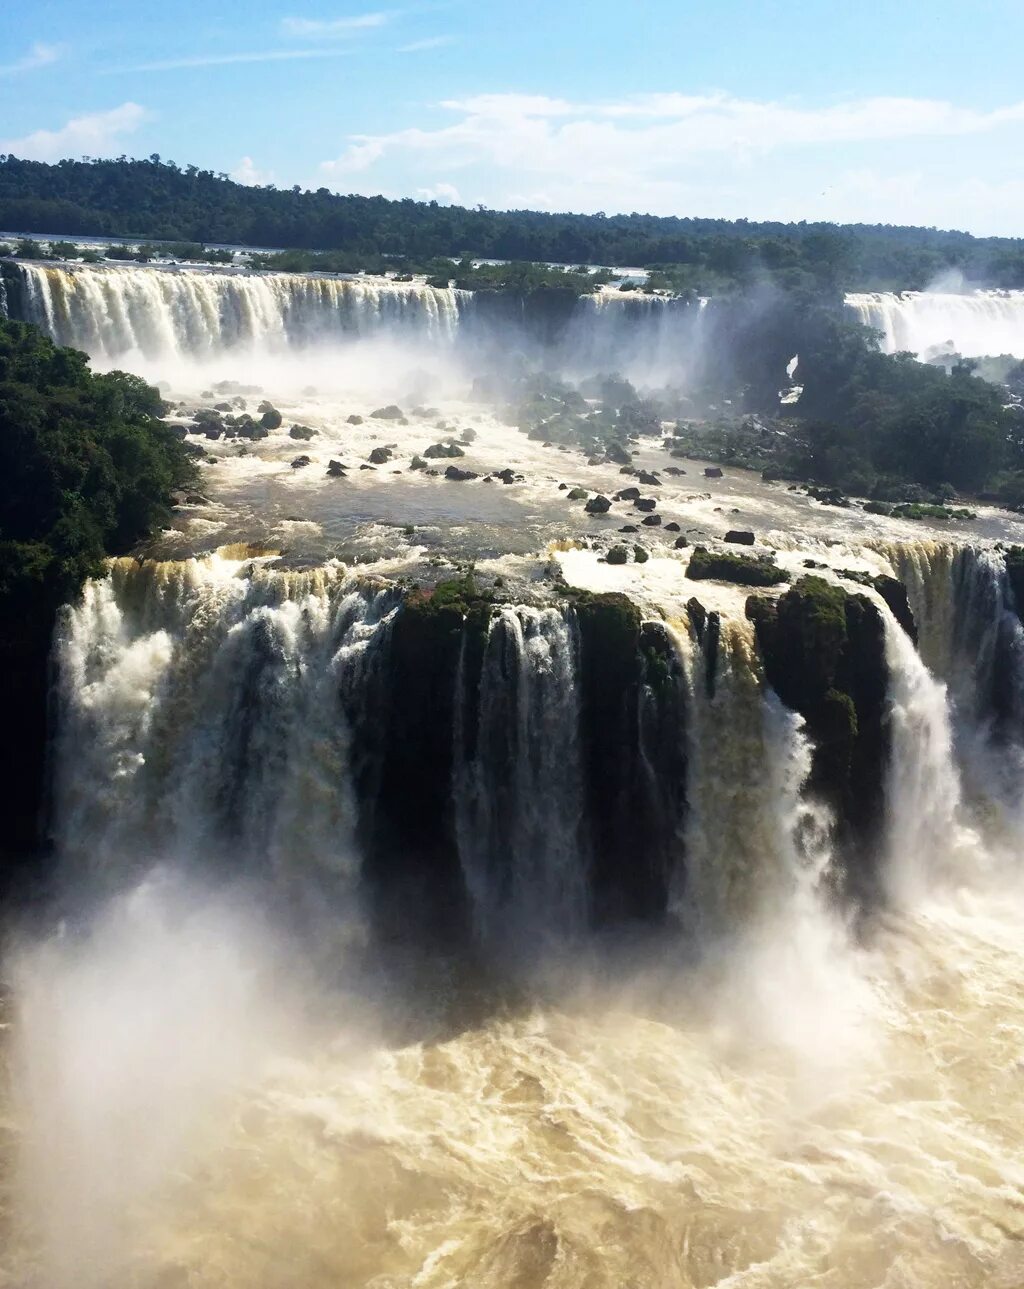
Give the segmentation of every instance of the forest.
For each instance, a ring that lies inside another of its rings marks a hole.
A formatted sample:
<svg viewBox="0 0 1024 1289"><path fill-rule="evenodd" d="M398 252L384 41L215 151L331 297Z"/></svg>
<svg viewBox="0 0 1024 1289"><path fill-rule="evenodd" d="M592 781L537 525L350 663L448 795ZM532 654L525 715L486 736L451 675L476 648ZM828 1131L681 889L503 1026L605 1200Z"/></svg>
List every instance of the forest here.
<svg viewBox="0 0 1024 1289"><path fill-rule="evenodd" d="M977 238L963 232L896 226L731 221L687 216L659 217L638 213L605 215L493 210L309 190L243 186L216 172L163 160L156 154L144 159L64 160L52 165L0 154L0 229L16 232L241 245L292 250L345 252L361 268L371 267L374 257L419 264L438 256L652 268L656 285L707 294L768 279L788 288L816 284L852 290L921 289L945 273L958 273L971 283L1001 288L1024 288L1024 239Z"/></svg>
<svg viewBox="0 0 1024 1289"><path fill-rule="evenodd" d="M196 466L186 447L161 419L164 409L159 393L136 376L121 372L93 375L84 353L56 346L33 326L0 320L0 695L6 720L0 742L5 768L5 828L0 855L9 860L32 851L41 799L42 742L46 735L47 658L59 606L74 599L87 576L98 574L107 555L125 553L169 516L175 490L195 484Z"/></svg>

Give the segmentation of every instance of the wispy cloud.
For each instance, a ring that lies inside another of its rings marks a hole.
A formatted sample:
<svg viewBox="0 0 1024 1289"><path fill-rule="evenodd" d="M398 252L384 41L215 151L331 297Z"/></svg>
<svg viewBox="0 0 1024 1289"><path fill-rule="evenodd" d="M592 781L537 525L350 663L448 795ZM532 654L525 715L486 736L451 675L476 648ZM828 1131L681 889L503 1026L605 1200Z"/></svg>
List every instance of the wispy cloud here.
<svg viewBox="0 0 1024 1289"><path fill-rule="evenodd" d="M217 66L311 59L332 58L342 56L350 52L346 49L328 48L284 49L213 54L201 54L185 56L125 67L106 69L109 74L125 72L148 72Z"/></svg>
<svg viewBox="0 0 1024 1289"><path fill-rule="evenodd" d="M143 107L133 102L127 102L113 109L72 118L58 130L39 130L18 139L0 141L0 151L26 159L44 161L52 161L67 157L108 155L121 141L122 137L135 131L150 118L150 113Z"/></svg>
<svg viewBox="0 0 1024 1289"><path fill-rule="evenodd" d="M363 31L383 27L393 19L394 13L390 11L376 11L358 15L328 19L311 19L292 17L287 17L282 20L282 29L286 34L305 38L310 36L333 37L344 37Z"/></svg>
<svg viewBox="0 0 1024 1289"><path fill-rule="evenodd" d="M57 62L66 52L66 46L59 44L47 44L36 41L22 58L11 63L0 65L0 76L10 76L47 66Z"/></svg>
<svg viewBox="0 0 1024 1289"><path fill-rule="evenodd" d="M457 38L453 35L439 35L415 40L398 47L397 52L402 53L409 53L426 51L443 47L454 43Z"/></svg>

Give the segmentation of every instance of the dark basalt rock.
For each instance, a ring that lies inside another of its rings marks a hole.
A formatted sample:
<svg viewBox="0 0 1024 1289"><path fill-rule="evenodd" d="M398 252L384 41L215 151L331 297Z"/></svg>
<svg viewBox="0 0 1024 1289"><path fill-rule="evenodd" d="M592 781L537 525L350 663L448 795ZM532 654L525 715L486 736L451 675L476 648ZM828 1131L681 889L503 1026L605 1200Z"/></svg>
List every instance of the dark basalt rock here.
<svg viewBox="0 0 1024 1289"><path fill-rule="evenodd" d="M637 525L627 524L621 527L618 531L625 534L637 533L639 529Z"/></svg>
<svg viewBox="0 0 1024 1289"><path fill-rule="evenodd" d="M748 530L730 530L725 533L724 541L730 543L748 545L752 545L756 542L754 533Z"/></svg>
<svg viewBox="0 0 1024 1289"><path fill-rule="evenodd" d="M605 558L607 563L613 565L625 565L628 561L628 552L626 547L621 545L616 545L609 549Z"/></svg>
<svg viewBox="0 0 1024 1289"><path fill-rule="evenodd" d="M369 454L368 459L371 464L378 465L384 464L392 459L392 452L390 448L382 446L373 448Z"/></svg>
<svg viewBox="0 0 1024 1289"><path fill-rule="evenodd" d="M632 459L631 455L623 445L617 442L610 442L606 448L606 455L608 459L614 463L622 465L629 465Z"/></svg>
<svg viewBox="0 0 1024 1289"><path fill-rule="evenodd" d="M598 515L606 513L611 508L611 503L608 498L602 495L599 495L588 500L584 508L586 513Z"/></svg>
<svg viewBox="0 0 1024 1289"><path fill-rule="evenodd" d="M647 513L654 511L657 505L657 500L653 498L641 498L634 500L634 507L639 511Z"/></svg>
<svg viewBox="0 0 1024 1289"><path fill-rule="evenodd" d="M652 527L662 525L662 519L660 515L656 514L649 514L641 521L643 526Z"/></svg>
<svg viewBox="0 0 1024 1289"><path fill-rule="evenodd" d="M360 425L364 423L364 418L357 414L351 414L346 418L346 422L351 425Z"/></svg>
<svg viewBox="0 0 1024 1289"><path fill-rule="evenodd" d="M790 575L775 564L774 558L767 556L752 558L724 552L712 552L702 546L696 546L687 567L686 576L694 580L717 580L745 586L770 587L790 581Z"/></svg>
<svg viewBox="0 0 1024 1289"><path fill-rule="evenodd" d="M717 479L723 477L723 471L718 467L706 467L704 470L704 477L709 478Z"/></svg>
<svg viewBox="0 0 1024 1289"><path fill-rule="evenodd" d="M639 488L635 487L628 487L618 491L615 495L615 499L621 501L635 501L639 499L641 494Z"/></svg>
<svg viewBox="0 0 1024 1289"><path fill-rule="evenodd" d="M345 468L343 464L335 459L330 459L326 472L328 476L336 478L345 477Z"/></svg>
<svg viewBox="0 0 1024 1289"><path fill-rule="evenodd" d="M371 412L370 416L375 419L398 421L404 420L404 416L401 408L396 405L392 404L377 409Z"/></svg>
<svg viewBox="0 0 1024 1289"><path fill-rule="evenodd" d="M436 443L427 447L422 454L425 458L430 459L460 458L465 456L464 450L455 443Z"/></svg>
<svg viewBox="0 0 1024 1289"><path fill-rule="evenodd" d="M654 473L644 470L639 470L637 477L639 482L645 486L661 486L661 479Z"/></svg>
<svg viewBox="0 0 1024 1289"><path fill-rule="evenodd" d="M307 455L300 455L292 460L290 464L292 469L296 469L305 467L311 464L311 458Z"/></svg>
<svg viewBox="0 0 1024 1289"><path fill-rule="evenodd" d="M264 411L260 419L260 424L267 430L271 430L279 428L282 423L282 416L278 410L270 407L268 410Z"/></svg>
<svg viewBox="0 0 1024 1289"><path fill-rule="evenodd" d="M689 540L685 535L677 537L673 545L673 549L683 549L689 547Z"/></svg>
<svg viewBox="0 0 1024 1289"><path fill-rule="evenodd" d="M680 532L681 530L680 525L674 521L670 521L663 526L666 532Z"/></svg>
<svg viewBox="0 0 1024 1289"><path fill-rule="evenodd" d="M480 476L475 472L463 469L453 465L449 465L444 472L445 478L451 481L470 481L478 478Z"/></svg>
<svg viewBox="0 0 1024 1289"><path fill-rule="evenodd" d="M667 475L674 476L676 477L686 475L686 470L675 466L667 466L664 471Z"/></svg>
<svg viewBox="0 0 1024 1289"><path fill-rule="evenodd" d="M317 435L317 431L307 426L295 424L291 426L289 430L289 435L292 439L302 441L308 441Z"/></svg>
<svg viewBox="0 0 1024 1289"><path fill-rule="evenodd" d="M804 716L814 748L810 787L831 805L837 820L837 847L847 891L864 902L878 896L877 867L882 841L884 817L884 776L890 753L890 738L886 720L888 680L883 622L879 610L866 596L850 593L817 577L805 576L775 603L757 596L747 600L747 616L753 621L767 679L784 704Z"/></svg>

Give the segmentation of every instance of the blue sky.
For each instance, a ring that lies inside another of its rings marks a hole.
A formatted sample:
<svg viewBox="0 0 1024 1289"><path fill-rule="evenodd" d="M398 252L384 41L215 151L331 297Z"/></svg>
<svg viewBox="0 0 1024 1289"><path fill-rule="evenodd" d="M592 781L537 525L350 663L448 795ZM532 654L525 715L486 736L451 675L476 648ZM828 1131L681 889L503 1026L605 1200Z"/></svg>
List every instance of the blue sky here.
<svg viewBox="0 0 1024 1289"><path fill-rule="evenodd" d="M126 1L36 0L9 9L0 30L0 151L36 158L152 154L229 173L240 180L488 205L764 218L916 223L1024 236L1024 4L1021 0L841 3L837 0L610 3L440 0L381 8L320 0L167 0L149 9Z"/></svg>

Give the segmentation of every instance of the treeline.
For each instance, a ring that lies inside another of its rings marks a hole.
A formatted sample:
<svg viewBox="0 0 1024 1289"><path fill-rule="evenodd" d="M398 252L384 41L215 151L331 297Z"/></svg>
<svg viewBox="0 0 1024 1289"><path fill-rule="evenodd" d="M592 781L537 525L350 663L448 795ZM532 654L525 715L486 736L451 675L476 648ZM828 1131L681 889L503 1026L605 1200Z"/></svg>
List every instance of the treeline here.
<svg viewBox="0 0 1024 1289"><path fill-rule="evenodd" d="M71 234L349 252L361 257L396 256L418 261L444 256L654 268L666 286L709 293L733 284L745 285L767 277L791 288L812 282L858 289L921 289L941 275L955 270L974 283L1006 288L1024 288L1024 239L976 238L968 234L910 227L738 221L629 214L607 216L444 207L434 202L337 195L327 191L242 186L215 172L164 161L155 155L147 159L62 161L53 165L0 155L0 228L51 235Z"/></svg>
<svg viewBox="0 0 1024 1289"><path fill-rule="evenodd" d="M0 700L5 718L0 746L5 772L0 800L5 825L0 840L0 860L33 856L42 802L42 773L46 738L47 664L55 619L61 605L74 599L86 577L100 572L105 555L124 553L169 515L173 490L195 484L196 469L187 447L161 419L164 409L158 391L127 373L91 374L84 353L57 347L34 327L0 319ZM0 887L11 876L0 864Z"/></svg>

